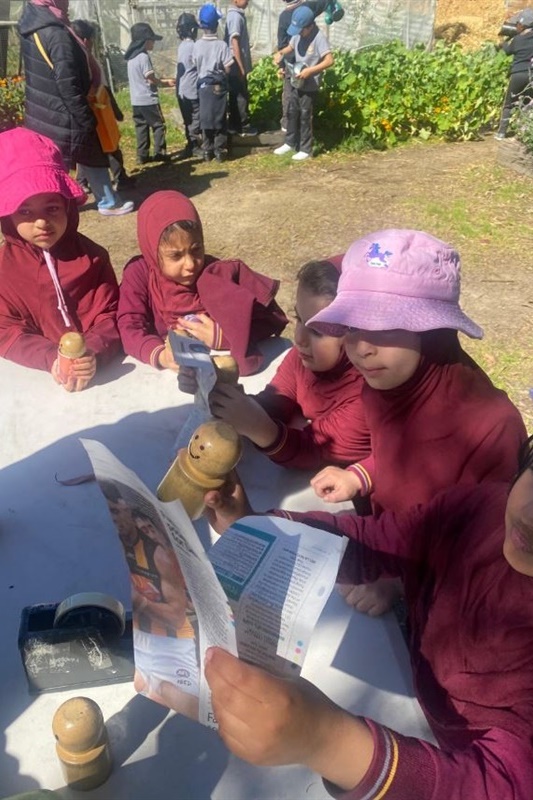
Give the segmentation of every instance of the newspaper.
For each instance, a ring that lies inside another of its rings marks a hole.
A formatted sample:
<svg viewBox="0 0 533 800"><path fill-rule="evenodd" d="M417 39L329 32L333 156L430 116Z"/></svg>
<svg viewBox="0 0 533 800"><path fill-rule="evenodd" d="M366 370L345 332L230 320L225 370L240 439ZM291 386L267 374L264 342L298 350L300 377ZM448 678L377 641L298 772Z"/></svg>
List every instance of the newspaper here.
<svg viewBox="0 0 533 800"><path fill-rule="evenodd" d="M122 543L131 578L136 689L152 699L216 729L209 689L203 674L203 658L208 647L216 646L281 676L299 676L312 632L333 588L346 541L300 523L277 517L251 516L238 521L206 552L180 501L161 503L135 474L114 457L106 447L96 441L82 440Z"/></svg>

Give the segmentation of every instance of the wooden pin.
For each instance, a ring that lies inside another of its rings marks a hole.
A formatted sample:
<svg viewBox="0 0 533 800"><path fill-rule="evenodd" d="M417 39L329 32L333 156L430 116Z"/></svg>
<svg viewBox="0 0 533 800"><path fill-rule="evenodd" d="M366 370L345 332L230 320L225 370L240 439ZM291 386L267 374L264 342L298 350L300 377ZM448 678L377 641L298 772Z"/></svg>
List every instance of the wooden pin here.
<svg viewBox="0 0 533 800"><path fill-rule="evenodd" d="M193 434L187 448L180 449L173 463L161 482L157 490L157 497L164 502L180 499L189 517L194 520L201 516L204 509L204 497L207 490L219 488L224 484L228 475L238 462L242 453L242 447L239 435L231 425L218 420L207 422L199 426Z"/></svg>
<svg viewBox="0 0 533 800"><path fill-rule="evenodd" d="M66 701L57 710L53 718L52 727L56 742L56 749L67 785L76 790L85 791L93 789L106 781L111 771L112 765L107 733L101 711L97 703L88 698L80 696Z"/></svg>

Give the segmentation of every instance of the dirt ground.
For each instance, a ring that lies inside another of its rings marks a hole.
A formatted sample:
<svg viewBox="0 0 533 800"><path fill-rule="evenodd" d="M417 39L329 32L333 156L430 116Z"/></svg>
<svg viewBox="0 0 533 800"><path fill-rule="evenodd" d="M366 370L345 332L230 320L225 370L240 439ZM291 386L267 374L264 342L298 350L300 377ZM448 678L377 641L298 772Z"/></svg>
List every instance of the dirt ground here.
<svg viewBox="0 0 533 800"><path fill-rule="evenodd" d="M257 156L251 156L248 169L244 159L215 167L192 161L150 167L138 175L136 190L129 196L138 202L159 188L176 188L193 199L203 220L208 252L224 257L239 257L255 269L281 280L280 301L289 310L292 304L295 272L305 261L345 251L352 240L365 233L385 227L419 227L423 203L434 190L436 199L457 196L465 173L479 169L496 160L496 143L489 137L480 142L474 142L406 147L391 151L339 158L322 157L304 165L291 165L281 171L257 169ZM462 252L464 262L463 295L465 308L483 325L515 330L530 316L532 302L523 303L531 294L531 270L529 259L532 236L526 251L521 248L524 270L520 271L520 254L513 256L512 274L507 275L498 247L488 247L482 252L483 264L474 263L468 240L451 242ZM89 205L81 214L81 231L108 248L118 275L130 257L137 253L135 214L117 218L103 218ZM509 172L509 181L523 180L525 191L530 187L527 180ZM432 231L438 235L446 237L442 231Z"/></svg>

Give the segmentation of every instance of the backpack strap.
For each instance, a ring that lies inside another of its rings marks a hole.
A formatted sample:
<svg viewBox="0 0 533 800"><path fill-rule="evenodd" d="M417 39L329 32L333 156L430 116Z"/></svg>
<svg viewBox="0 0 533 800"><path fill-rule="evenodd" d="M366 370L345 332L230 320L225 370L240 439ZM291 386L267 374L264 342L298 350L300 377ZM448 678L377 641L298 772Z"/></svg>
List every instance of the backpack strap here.
<svg viewBox="0 0 533 800"><path fill-rule="evenodd" d="M43 45L37 32L34 32L33 36L35 43L41 55L51 70L53 70L53 64L45 50Z"/></svg>

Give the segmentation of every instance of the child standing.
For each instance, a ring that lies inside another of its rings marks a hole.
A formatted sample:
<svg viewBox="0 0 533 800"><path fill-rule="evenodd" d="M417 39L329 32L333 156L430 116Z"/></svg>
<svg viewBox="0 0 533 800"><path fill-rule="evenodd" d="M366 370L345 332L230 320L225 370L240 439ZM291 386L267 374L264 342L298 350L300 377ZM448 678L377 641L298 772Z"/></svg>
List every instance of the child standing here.
<svg viewBox="0 0 533 800"><path fill-rule="evenodd" d="M317 261L306 264L299 270L295 308L296 324L293 347L284 358L273 379L263 391L254 397L248 396L238 387L226 384L214 389L210 395L211 409L214 415L233 425L240 434L246 436L273 461L288 467L313 470L330 463L345 466L370 454L370 438L361 404L362 376L349 361L344 351L342 338L321 335L306 326L307 321L334 300L340 273L340 256L330 261ZM295 427L302 420L309 421L304 427Z"/></svg>
<svg viewBox="0 0 533 800"><path fill-rule="evenodd" d="M252 59L245 11L250 0L233 0L227 11L225 33L224 37L225 41L230 47L234 60L229 73L229 129L231 133L235 133L245 136L253 136L257 134L257 130L250 125L248 112L249 100L247 77L252 69Z"/></svg>
<svg viewBox="0 0 533 800"><path fill-rule="evenodd" d="M510 481L516 469L516 454L527 433L520 415L505 393L495 388L481 368L463 351L458 340L457 330L473 338L481 338L484 332L460 310L460 259L457 252L447 244L423 232L408 230L384 230L366 236L352 244L344 257L336 300L309 321L309 326L324 334L343 336L346 355L363 376L362 402L371 436L371 456L343 470L332 466L319 472L311 482L317 494L329 503L349 499L358 494L370 497L375 515L387 510L401 513L415 504L428 503L439 491L457 484L474 484L489 480ZM357 608L380 613L388 607L388 600L382 595L373 597L366 591L352 596Z"/></svg>
<svg viewBox="0 0 533 800"><path fill-rule="evenodd" d="M63 387L68 391L80 391L86 387L95 374L97 367L109 360L120 350L120 339L116 324L118 286L107 251L78 232L78 204L85 202L85 193L64 169L61 153L51 140L22 128L16 128L0 134L0 222L5 241L0 250L0 356L25 366L48 371L59 382L57 356L59 340L64 333L76 330L84 335L88 355L73 360L72 373Z"/></svg>
<svg viewBox="0 0 533 800"><path fill-rule="evenodd" d="M227 142L226 125L227 97L227 75L233 60L230 49L226 43L217 38L217 29L221 14L214 5L207 3L199 11L199 24L203 32L202 38L194 44L193 59L197 69L199 98L200 121L203 137L203 148L204 160L209 161L214 157L218 162L223 161Z"/></svg>
<svg viewBox="0 0 533 800"><path fill-rule="evenodd" d="M281 12L278 19L277 46L279 52L289 45L291 38L288 32L291 23L292 15L295 9L302 5L304 0L283 0L285 7ZM285 134L287 130L288 108L291 91L291 83L289 70L285 69L283 73L282 108L281 129ZM291 53L282 58L284 63L294 63L294 55Z"/></svg>
<svg viewBox="0 0 533 800"><path fill-rule="evenodd" d="M187 143L185 151L186 156L196 155L201 146L201 132L197 83L198 79L196 64L193 59L193 51L198 32L198 23L194 15L189 13L182 13L178 19L176 27L177 34L180 39L177 52L177 63L176 94L185 129Z"/></svg>
<svg viewBox="0 0 533 800"><path fill-rule="evenodd" d="M175 80L157 77L149 54L153 49L155 42L162 40L162 36L155 34L148 23L136 23L131 28L132 41L125 53L124 57L127 62L128 77L131 101L137 144L137 163L143 164L153 161L167 161L171 159L167 153L165 120L159 102L158 87L175 87ZM154 145L154 154L150 157L150 129L153 133Z"/></svg>
<svg viewBox="0 0 533 800"><path fill-rule="evenodd" d="M302 5L293 12L288 34L292 37L288 45L274 54L274 62L279 65L285 56L293 56L295 64L291 67L294 71L287 113L287 132L284 144L274 150L275 155L283 155L295 150L292 160L301 161L312 156L313 138L313 106L319 89L321 73L335 63L329 43L314 21L314 13L309 7Z"/></svg>
<svg viewBox="0 0 533 800"><path fill-rule="evenodd" d="M263 358L256 345L261 340L281 333L288 321L274 299L280 283L255 272L238 260L219 260L205 254L202 225L195 207L184 195L174 191L158 191L146 199L139 209L137 227L141 255L131 260L125 267L120 292L118 323L124 347L127 353L160 369L179 369L165 345L165 338L170 328L185 331L215 350L230 349L243 376L260 370ZM197 319L186 319L187 315L194 315Z"/></svg>

